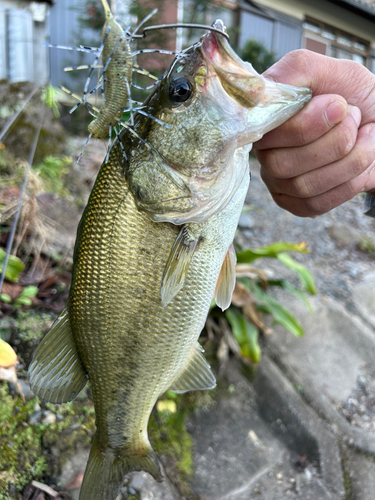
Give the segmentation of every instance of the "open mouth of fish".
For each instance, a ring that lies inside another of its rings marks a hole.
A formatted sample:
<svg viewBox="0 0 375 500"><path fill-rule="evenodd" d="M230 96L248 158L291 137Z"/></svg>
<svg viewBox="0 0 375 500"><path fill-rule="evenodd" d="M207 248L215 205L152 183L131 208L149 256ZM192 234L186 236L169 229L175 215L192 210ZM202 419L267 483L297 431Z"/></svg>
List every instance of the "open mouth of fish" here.
<svg viewBox="0 0 375 500"><path fill-rule="evenodd" d="M192 91L188 98L180 102L168 102L157 116L169 126L170 130L164 132L166 148L160 140L161 131L147 138L154 147L159 164L168 180L163 183L160 178L145 182L145 173L140 170L130 174L130 187L136 198L138 208L147 211L155 222L171 222L178 225L190 222L203 222L226 206L232 198L248 171L248 158L253 142L261 139L264 134L280 125L302 108L311 99L311 90L273 82L258 74L248 62L244 62L231 48L226 37L211 31L202 36L200 41L178 55L165 76L170 83L169 94L177 88L180 93ZM217 29L226 32L222 21L218 20L212 25ZM159 89L156 100L168 101ZM177 137L177 147L171 146L172 138ZM174 185L174 189L163 189L169 182ZM188 133L181 138L187 128Z"/></svg>

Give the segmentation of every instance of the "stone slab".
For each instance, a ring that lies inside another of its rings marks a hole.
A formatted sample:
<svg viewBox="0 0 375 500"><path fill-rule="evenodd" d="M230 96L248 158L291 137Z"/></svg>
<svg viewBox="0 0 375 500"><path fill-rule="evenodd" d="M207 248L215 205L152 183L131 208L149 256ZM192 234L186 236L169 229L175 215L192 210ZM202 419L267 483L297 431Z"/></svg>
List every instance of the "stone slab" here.
<svg viewBox="0 0 375 500"><path fill-rule="evenodd" d="M193 459L195 472L191 487L194 494L202 500L239 500L260 499L271 500L282 499L295 494L297 488L303 499L345 499L339 452L336 441L320 422L315 413L308 408L271 360L264 358L253 384L239 372L240 366L231 362L227 374L230 393L225 386L219 389L215 405L190 416L187 428L193 437L194 451Z"/></svg>
<svg viewBox="0 0 375 500"><path fill-rule="evenodd" d="M344 467L350 486L350 500L375 500L375 464L374 459L363 454L347 451L345 452L346 458Z"/></svg>
<svg viewBox="0 0 375 500"><path fill-rule="evenodd" d="M356 390L359 377L372 365L375 358L375 333L357 317L346 310L342 305L327 299L315 299L313 303L315 311L311 316L297 301L288 305L301 321L305 330L305 335L301 338L297 339L283 328L276 327L273 334L267 338L267 347L270 354L290 380L303 391L303 396L317 412L329 422L338 435L353 445L368 453L375 454L375 432L365 432L358 427L351 425L340 410Z"/></svg>
<svg viewBox="0 0 375 500"><path fill-rule="evenodd" d="M362 282L354 286L352 290L352 294L354 303L359 313L365 321L371 324L375 329L375 272L369 274L365 276Z"/></svg>

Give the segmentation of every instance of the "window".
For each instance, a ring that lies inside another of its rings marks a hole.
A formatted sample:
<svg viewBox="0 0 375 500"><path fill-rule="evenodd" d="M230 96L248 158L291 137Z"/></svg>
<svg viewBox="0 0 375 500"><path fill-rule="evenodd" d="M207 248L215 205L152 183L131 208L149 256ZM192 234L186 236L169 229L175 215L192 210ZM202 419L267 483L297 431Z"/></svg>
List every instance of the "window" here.
<svg viewBox="0 0 375 500"><path fill-rule="evenodd" d="M303 47L324 55L335 57L341 59L349 59L357 62L365 66L371 64L369 55L370 49L370 43L355 36L344 32L331 26L326 25L319 21L308 19L303 23Z"/></svg>

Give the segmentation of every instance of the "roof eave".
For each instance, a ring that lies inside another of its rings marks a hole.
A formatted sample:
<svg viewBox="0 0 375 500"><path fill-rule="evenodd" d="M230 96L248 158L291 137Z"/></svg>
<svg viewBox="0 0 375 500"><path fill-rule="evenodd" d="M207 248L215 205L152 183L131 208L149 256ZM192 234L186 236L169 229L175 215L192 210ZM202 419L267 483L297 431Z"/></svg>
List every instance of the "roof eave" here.
<svg viewBox="0 0 375 500"><path fill-rule="evenodd" d="M330 2L340 6L344 9L354 13L371 21L375 21L375 7L365 5L364 3L357 0L329 0Z"/></svg>

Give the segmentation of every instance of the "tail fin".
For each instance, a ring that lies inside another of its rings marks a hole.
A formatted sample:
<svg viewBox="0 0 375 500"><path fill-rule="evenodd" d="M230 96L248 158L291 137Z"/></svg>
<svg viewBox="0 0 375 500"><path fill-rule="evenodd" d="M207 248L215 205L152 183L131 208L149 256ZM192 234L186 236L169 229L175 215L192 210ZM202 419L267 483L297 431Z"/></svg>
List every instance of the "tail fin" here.
<svg viewBox="0 0 375 500"><path fill-rule="evenodd" d="M136 450L129 452L128 450L119 452L110 448L104 452L100 451L95 435L81 488L79 500L115 500L123 480L126 473L133 471L145 471L151 474L157 482L161 482L163 478L157 458L154 452L150 446L142 454Z"/></svg>

